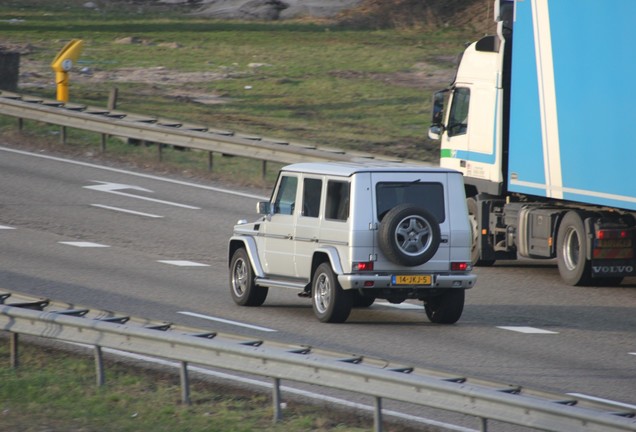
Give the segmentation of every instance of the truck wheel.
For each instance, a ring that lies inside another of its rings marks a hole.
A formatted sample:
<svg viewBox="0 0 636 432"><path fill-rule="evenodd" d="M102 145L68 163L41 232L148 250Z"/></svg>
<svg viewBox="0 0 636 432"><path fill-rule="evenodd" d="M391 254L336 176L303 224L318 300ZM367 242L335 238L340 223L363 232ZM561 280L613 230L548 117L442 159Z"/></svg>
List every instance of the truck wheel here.
<svg viewBox="0 0 636 432"><path fill-rule="evenodd" d="M587 246L584 226L581 214L575 211L569 211L564 217L559 227L557 237L557 261L560 274L562 278L567 284L575 286L586 285L590 285L592 281L591 276L591 262L586 259Z"/></svg>
<svg viewBox="0 0 636 432"><path fill-rule="evenodd" d="M346 291L342 289L329 263L321 263L314 273L312 281L312 304L315 315L321 322L334 323L340 323L346 321L351 311L353 302L352 291Z"/></svg>
<svg viewBox="0 0 636 432"><path fill-rule="evenodd" d="M243 306L259 306L263 304L268 294L268 288L259 286L255 284L253 270L246 251L244 248L240 248L235 251L232 257L230 265L229 280L232 298L236 304Z"/></svg>
<svg viewBox="0 0 636 432"><path fill-rule="evenodd" d="M462 315L465 299L465 289L451 289L440 295L431 297L425 301L424 306L426 314L429 319L432 323L443 324L453 324L457 322Z"/></svg>
<svg viewBox="0 0 636 432"><path fill-rule="evenodd" d="M491 266L495 263L495 260L484 260L480 259L480 250L479 245L481 240L480 232L481 222L478 218L478 213L477 202L475 198L470 197L466 199L468 211L472 237L471 256L471 261L474 266L480 266L484 267Z"/></svg>
<svg viewBox="0 0 636 432"><path fill-rule="evenodd" d="M430 260L436 253L440 242L440 228L435 218L428 210L408 204L402 204L391 209L384 217L380 225L378 236L380 249L389 260L396 264L408 266L415 266L423 264Z"/></svg>

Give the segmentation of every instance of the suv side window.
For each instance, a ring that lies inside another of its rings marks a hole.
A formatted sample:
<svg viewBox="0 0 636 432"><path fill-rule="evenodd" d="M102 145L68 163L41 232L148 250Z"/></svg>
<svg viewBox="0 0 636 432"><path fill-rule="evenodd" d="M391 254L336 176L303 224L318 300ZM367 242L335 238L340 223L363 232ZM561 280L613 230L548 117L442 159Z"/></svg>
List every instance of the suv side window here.
<svg viewBox="0 0 636 432"><path fill-rule="evenodd" d="M274 203L273 213L280 214L291 215L294 211L296 194L298 183L298 178L294 176L283 176L281 179L280 184Z"/></svg>
<svg viewBox="0 0 636 432"><path fill-rule="evenodd" d="M325 214L326 219L341 221L347 221L349 216L350 198L350 185L348 182L340 181L328 181L327 186L327 196Z"/></svg>
<svg viewBox="0 0 636 432"><path fill-rule="evenodd" d="M377 212L378 220L381 221L385 214L394 207L401 204L412 204L416 206L424 208L431 212L436 219L438 223L442 223L445 219L444 189L442 183L430 183L415 181L417 182L378 182L376 186Z"/></svg>
<svg viewBox="0 0 636 432"><path fill-rule="evenodd" d="M313 178L305 178L303 182L303 198L302 216L316 218L319 216L322 187L322 180Z"/></svg>

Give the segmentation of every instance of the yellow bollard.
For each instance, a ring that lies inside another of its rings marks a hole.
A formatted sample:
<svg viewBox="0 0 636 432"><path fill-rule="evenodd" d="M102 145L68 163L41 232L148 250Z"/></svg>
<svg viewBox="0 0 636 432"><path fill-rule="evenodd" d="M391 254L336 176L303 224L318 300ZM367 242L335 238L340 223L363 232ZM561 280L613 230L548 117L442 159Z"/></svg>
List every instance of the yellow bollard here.
<svg viewBox="0 0 636 432"><path fill-rule="evenodd" d="M68 83L68 72L72 69L74 62L76 62L81 52L83 41L78 39L73 39L60 51L54 59L51 65L56 74L57 94L57 100L61 102L68 102L69 98Z"/></svg>

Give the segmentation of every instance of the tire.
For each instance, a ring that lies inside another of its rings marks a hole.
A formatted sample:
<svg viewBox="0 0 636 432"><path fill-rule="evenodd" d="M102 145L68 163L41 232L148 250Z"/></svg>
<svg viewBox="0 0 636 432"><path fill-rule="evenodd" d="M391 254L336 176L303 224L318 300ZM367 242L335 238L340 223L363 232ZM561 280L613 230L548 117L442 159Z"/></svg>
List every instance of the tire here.
<svg viewBox="0 0 636 432"><path fill-rule="evenodd" d="M480 242L480 228L481 224L478 218L478 210L476 198L468 197L466 200L469 217L469 222L471 229L472 240L471 251L471 261L474 266L486 267L491 266L496 262L493 259L485 260L480 259L480 250L479 246Z"/></svg>
<svg viewBox="0 0 636 432"><path fill-rule="evenodd" d="M268 288L256 285L254 279L254 273L247 253L244 248L239 248L234 253L231 260L229 276L230 292L235 303L242 306L259 306L263 304L268 294Z"/></svg>
<svg viewBox="0 0 636 432"><path fill-rule="evenodd" d="M586 259L587 251L587 246L582 215L578 212L574 211L569 211L564 217L559 227L557 237L557 260L559 272L563 280L568 284L573 286L592 285L591 270L591 261Z"/></svg>
<svg viewBox="0 0 636 432"><path fill-rule="evenodd" d="M443 294L427 299L424 304L425 311L427 316L432 323L443 324L453 324L457 322L461 316L463 311L465 299L465 289L451 289Z"/></svg>
<svg viewBox="0 0 636 432"><path fill-rule="evenodd" d="M361 294L356 291L352 291L353 298L352 302L354 307L361 308L366 308L371 306L375 302L376 298L375 296L366 294Z"/></svg>
<svg viewBox="0 0 636 432"><path fill-rule="evenodd" d="M346 291L342 289L329 263L321 263L314 273L312 281L312 305L315 315L321 322L332 323L341 323L347 320L353 305L353 300L352 291Z"/></svg>
<svg viewBox="0 0 636 432"><path fill-rule="evenodd" d="M440 227L435 218L428 210L408 204L402 204L391 209L384 217L380 225L378 236L380 249L390 261L398 265L415 266L423 264L430 260L436 253L440 243Z"/></svg>

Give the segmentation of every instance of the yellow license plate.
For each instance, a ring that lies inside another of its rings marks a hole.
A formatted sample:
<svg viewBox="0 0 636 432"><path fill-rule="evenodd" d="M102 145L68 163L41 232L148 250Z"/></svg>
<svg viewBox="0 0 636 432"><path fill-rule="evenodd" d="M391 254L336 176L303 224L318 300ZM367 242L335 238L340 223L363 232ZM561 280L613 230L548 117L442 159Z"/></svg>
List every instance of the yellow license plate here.
<svg viewBox="0 0 636 432"><path fill-rule="evenodd" d="M392 285L432 285L432 275L396 275L392 277Z"/></svg>

